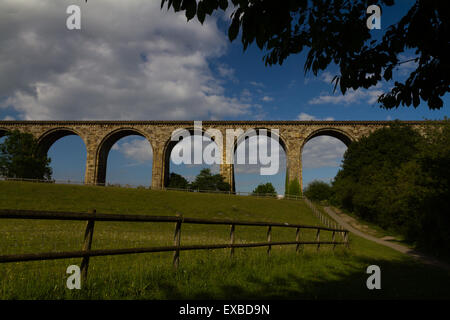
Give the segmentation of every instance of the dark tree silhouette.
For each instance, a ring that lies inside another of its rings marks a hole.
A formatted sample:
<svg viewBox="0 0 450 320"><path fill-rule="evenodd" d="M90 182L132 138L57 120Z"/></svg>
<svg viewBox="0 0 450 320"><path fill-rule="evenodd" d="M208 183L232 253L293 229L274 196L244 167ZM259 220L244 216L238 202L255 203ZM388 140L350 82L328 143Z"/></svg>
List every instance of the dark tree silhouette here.
<svg viewBox="0 0 450 320"><path fill-rule="evenodd" d="M275 197L277 196L276 190L272 184L272 183L269 182L265 184L260 184L253 190L252 195L271 195Z"/></svg>
<svg viewBox="0 0 450 320"><path fill-rule="evenodd" d="M170 173L170 174L168 186L170 188L187 189L189 186L189 182L182 176L173 172Z"/></svg>
<svg viewBox="0 0 450 320"><path fill-rule="evenodd" d="M332 196L333 192L332 187L330 184L323 181L317 180L315 180L308 184L308 185L304 191L304 195L309 199L314 201L318 201L329 200Z"/></svg>
<svg viewBox="0 0 450 320"><path fill-rule="evenodd" d="M393 5L395 0L287 0L283 1L263 0L230 0L234 7L228 31L230 41L236 39L240 31L244 51L253 41L265 52L264 59L266 65L282 64L288 56L307 50L307 57L304 67L305 73L311 71L317 76L318 72L326 69L332 62L340 68L340 74L335 76L333 80L335 90L338 84L343 95L349 89L368 88L375 85L383 79L393 81L393 71L403 63L414 61L417 65L404 82L395 81L393 88L379 97L378 101L383 108L390 109L401 105L418 107L421 99L427 102L430 109L440 109L443 105L442 96L449 91L450 61L449 30L450 1L437 0L417 0L404 17L396 24L389 26L380 41L373 38L375 33L367 28L366 23L368 6L374 4L384 7ZM188 21L196 17L202 24L207 16L218 10L225 11L229 5L228 0L161 0L161 7L172 8L176 11L184 11ZM415 56L405 61L400 60L399 55L409 49L415 49Z"/></svg>
<svg viewBox="0 0 450 320"><path fill-rule="evenodd" d="M51 160L47 156L39 147L37 142L33 135L28 133L22 133L17 130L7 133L7 136L4 142L0 144L0 175L10 178L43 179L47 180L51 179L52 170L49 165Z"/></svg>
<svg viewBox="0 0 450 320"><path fill-rule="evenodd" d="M224 181L224 178L219 174L212 175L210 168L203 168L200 172L196 177L195 181L191 183L191 188L199 190L218 191L230 191L230 184Z"/></svg>

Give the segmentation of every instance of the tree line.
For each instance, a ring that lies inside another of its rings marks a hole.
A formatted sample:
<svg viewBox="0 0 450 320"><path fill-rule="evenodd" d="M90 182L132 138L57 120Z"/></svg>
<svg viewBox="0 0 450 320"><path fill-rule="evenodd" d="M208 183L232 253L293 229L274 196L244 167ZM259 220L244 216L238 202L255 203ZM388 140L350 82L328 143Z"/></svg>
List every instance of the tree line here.
<svg viewBox="0 0 450 320"><path fill-rule="evenodd" d="M167 187L169 188L190 190L215 191L230 191L231 187L229 183L225 182L223 177L219 174L212 174L210 168L203 168L200 172L196 177L194 181L190 182L184 177L182 175L172 172L170 174L169 181ZM252 195L262 195L262 194L271 196L276 197L277 193L272 183L269 182L265 183L261 183L253 190Z"/></svg>

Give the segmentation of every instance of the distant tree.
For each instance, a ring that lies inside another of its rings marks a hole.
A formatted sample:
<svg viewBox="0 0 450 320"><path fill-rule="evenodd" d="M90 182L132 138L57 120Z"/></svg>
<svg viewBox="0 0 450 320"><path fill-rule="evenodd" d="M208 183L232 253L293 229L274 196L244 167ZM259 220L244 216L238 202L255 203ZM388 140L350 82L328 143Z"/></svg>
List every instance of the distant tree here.
<svg viewBox="0 0 450 320"><path fill-rule="evenodd" d="M189 187L189 182L182 176L173 172L171 174L170 172L169 182L167 187L171 188L186 189Z"/></svg>
<svg viewBox="0 0 450 320"><path fill-rule="evenodd" d="M262 194L267 195L271 195L275 197L277 196L276 190L272 184L272 183L269 182L265 184L260 184L253 190L252 194L255 195Z"/></svg>
<svg viewBox="0 0 450 320"><path fill-rule="evenodd" d="M202 24L207 16L219 10L225 11L232 5L231 23L228 28L228 37L231 42L240 34L242 44L245 51L254 41L265 54L263 59L266 65L282 64L290 55L306 51L305 73L311 70L315 76L331 64L337 65L340 71L333 80L335 88L339 85L343 95L348 89L368 88L374 86L383 79L387 81L393 80L393 72L405 63L414 63L405 82L394 81L389 92L380 95L378 100L384 108L390 109L402 105L418 107L421 99L427 102L430 109L438 109L443 107L442 96L449 91L450 78L449 15L449 1L437 0L416 0L407 13L394 24L386 28L386 32L380 38L380 31L368 29L366 23L370 15L366 13L369 5L377 5L383 9L394 4L394 0L295 0L283 1L261 0L161 0L161 9L165 4L176 11L184 11L188 21L196 17Z"/></svg>
<svg viewBox="0 0 450 320"><path fill-rule="evenodd" d="M225 182L222 176L219 174L212 175L210 168L204 168L196 177L195 181L190 185L194 189L200 190L217 191L230 191L231 188L229 183Z"/></svg>
<svg viewBox="0 0 450 320"><path fill-rule="evenodd" d="M304 191L304 195L309 199L315 201L321 201L328 200L332 197L333 193L332 186L328 183L327 183L323 181L315 180L308 184L308 185Z"/></svg>
<svg viewBox="0 0 450 320"><path fill-rule="evenodd" d="M0 144L0 174L5 177L13 178L36 179L40 179L51 180L52 170L49 165L51 160L39 147L37 141L32 134L26 133L22 133L16 130L7 134L6 138L3 143Z"/></svg>

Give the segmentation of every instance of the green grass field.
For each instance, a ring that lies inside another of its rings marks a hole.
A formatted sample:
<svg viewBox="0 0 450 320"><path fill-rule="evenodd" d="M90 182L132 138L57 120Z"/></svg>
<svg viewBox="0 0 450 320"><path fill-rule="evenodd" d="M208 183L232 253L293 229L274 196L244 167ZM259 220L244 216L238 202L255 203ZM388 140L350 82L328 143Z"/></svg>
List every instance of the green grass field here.
<svg viewBox="0 0 450 320"><path fill-rule="evenodd" d="M423 265L400 253L351 235L349 250L338 247L334 250L323 245L318 253L313 246L307 246L297 255L294 246L273 246L271 257L266 256L266 248L236 249L232 260L227 249L181 252L179 269L172 268L172 253L153 253L91 258L87 283L83 283L81 291L66 289L66 268L72 264L80 265L81 259L70 259L0 264L0 299L298 299L395 298L450 298L450 275L447 271ZM0 182L0 208L85 212L94 207L99 213L112 213L166 215L182 214L187 217L231 219L282 222L319 225L318 221L303 202L227 195L156 191L136 189L8 182ZM81 250L86 222L0 219L0 255L8 254ZM175 223L138 223L96 222L92 249L137 247L159 245L172 245ZM200 244L227 243L229 239L229 226L182 225L181 244ZM263 227L236 227L236 243L265 241L267 229ZM366 268L373 264L380 266L382 290L368 290L366 286ZM272 241L295 240L295 229L272 228ZM302 233L304 239L314 240L314 231ZM321 233L321 240L328 240L330 236Z"/></svg>

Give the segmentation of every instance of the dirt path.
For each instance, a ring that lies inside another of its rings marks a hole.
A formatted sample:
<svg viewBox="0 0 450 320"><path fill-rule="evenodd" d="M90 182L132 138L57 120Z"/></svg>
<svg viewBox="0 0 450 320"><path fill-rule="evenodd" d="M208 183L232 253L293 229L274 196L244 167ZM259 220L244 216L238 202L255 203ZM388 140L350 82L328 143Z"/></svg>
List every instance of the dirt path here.
<svg viewBox="0 0 450 320"><path fill-rule="evenodd" d="M359 230L355 228L351 225L344 219L337 214L329 207L325 207L324 209L330 217L331 217L342 226L348 230L352 233L366 239L377 243L391 248L402 253L410 255L414 258L419 260L423 263L444 268L450 271L450 265L423 254L415 250L399 244L380 239Z"/></svg>

